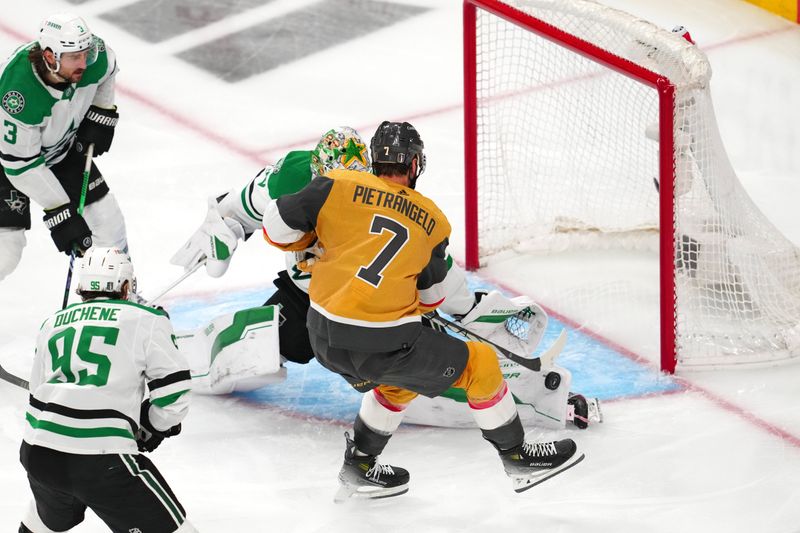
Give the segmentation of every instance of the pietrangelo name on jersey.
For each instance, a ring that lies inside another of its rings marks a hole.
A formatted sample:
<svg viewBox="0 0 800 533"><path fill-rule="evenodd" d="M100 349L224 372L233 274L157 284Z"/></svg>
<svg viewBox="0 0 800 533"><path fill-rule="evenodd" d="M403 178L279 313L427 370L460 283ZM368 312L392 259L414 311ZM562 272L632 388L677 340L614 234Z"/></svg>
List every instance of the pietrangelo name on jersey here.
<svg viewBox="0 0 800 533"><path fill-rule="evenodd" d="M55 323L53 327L57 327L84 320L118 321L117 314L119 309L113 308L90 306L83 306L60 313L56 316Z"/></svg>
<svg viewBox="0 0 800 533"><path fill-rule="evenodd" d="M430 236L436 226L436 220L426 211L410 200L405 196L361 185L356 185L352 201L358 203L379 207L383 207L391 209L403 215L418 225Z"/></svg>

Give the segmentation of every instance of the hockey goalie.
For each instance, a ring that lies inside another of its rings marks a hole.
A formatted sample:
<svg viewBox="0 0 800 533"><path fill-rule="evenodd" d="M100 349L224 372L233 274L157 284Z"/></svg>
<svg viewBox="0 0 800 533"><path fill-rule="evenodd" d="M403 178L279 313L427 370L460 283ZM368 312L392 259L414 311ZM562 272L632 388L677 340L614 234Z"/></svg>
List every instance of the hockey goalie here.
<svg viewBox="0 0 800 533"><path fill-rule="evenodd" d="M567 370L556 365L552 357L533 357L547 325L547 315L541 308L525 298L508 298L496 291L485 293L468 291L465 272L448 256L448 270L442 294L431 295L421 294L420 315L439 311L455 318L452 322L439 315L431 315L425 322L430 327L442 327L493 346L501 359L501 367L512 391L524 423L559 428L570 422L581 428L601 419L597 400L570 393L571 376ZM196 392L214 394L250 390L286 379L286 362L304 364L314 358L305 324L309 306L308 289L315 261L324 251L315 241L305 251L285 253L286 267L274 281L277 291L259 308L244 310L217 319L205 327L178 335L178 343L190 361L197 384ZM299 191L315 177L335 169L345 169L369 172L371 168L368 151L358 132L349 127L337 127L326 132L313 150L292 150L276 163L265 167L242 188L209 199L207 217L173 257L172 262L190 272L202 264L211 277L223 276L239 243L262 229L263 214L268 203L278 197ZM472 427L475 423L464 403L466 399L454 389L442 396L414 401L404 420L410 423L452 427Z"/></svg>

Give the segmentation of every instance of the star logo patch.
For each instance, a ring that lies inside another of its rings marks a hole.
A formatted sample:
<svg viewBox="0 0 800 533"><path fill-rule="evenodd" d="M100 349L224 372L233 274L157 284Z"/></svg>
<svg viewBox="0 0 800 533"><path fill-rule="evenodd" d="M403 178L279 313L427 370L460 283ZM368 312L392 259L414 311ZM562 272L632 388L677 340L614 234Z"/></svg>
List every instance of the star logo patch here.
<svg viewBox="0 0 800 533"><path fill-rule="evenodd" d="M11 189L9 198L4 201L8 205L10 210L22 215L27 207L28 204L26 196L20 196L17 191Z"/></svg>

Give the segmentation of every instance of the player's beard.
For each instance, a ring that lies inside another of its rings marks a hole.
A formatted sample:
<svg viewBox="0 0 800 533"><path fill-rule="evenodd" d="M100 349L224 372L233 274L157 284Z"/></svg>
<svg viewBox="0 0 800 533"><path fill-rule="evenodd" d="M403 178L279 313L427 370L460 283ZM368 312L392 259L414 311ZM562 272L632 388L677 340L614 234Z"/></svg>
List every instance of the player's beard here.
<svg viewBox="0 0 800 533"><path fill-rule="evenodd" d="M83 74L85 73L85 69L78 69L73 72L69 78L68 78L70 83L75 83L79 82L82 78Z"/></svg>

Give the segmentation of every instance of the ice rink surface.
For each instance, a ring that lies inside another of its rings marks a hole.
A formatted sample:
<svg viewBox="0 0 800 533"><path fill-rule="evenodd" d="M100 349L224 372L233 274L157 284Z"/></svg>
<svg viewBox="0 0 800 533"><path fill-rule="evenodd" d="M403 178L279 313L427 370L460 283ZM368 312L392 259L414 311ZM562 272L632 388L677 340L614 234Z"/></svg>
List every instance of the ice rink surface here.
<svg viewBox="0 0 800 533"><path fill-rule="evenodd" d="M605 423L582 432L527 429L529 438L573 437L588 457L580 466L522 495L513 493L496 455L477 430L401 426L381 458L411 471L411 490L401 497L372 502L332 503L344 447L343 431L349 428L358 400L333 375L328 396L315 384L327 378L319 367L288 366L295 401L266 389L250 395L196 398L180 437L165 442L152 456L185 507L192 522L203 532L475 531L779 533L800 531L800 366L705 372L680 372L675 379L658 375L655 355L623 365L598 355L575 335L563 363L574 371L576 388L604 398ZM153 294L181 273L168 260L204 217L207 197L240 187L263 166L293 148L309 149L326 129L343 123L358 128L367 139L382 120L408 120L417 126L426 144L429 166L418 187L440 205L453 223L453 252L463 260L463 200L461 50L461 4L454 0L322 0L222 1L40 0L6 6L0 19L0 51L4 56L32 36L45 13L68 9L78 11L118 54L117 101L121 117L112 150L97 161L125 213L131 250L143 295ZM800 196L800 27L746 3L734 0L606 1L667 28L685 24L713 66L712 91L722 135L735 169L754 201L793 242L800 243L796 204ZM60 305L67 266L66 256L57 255L36 207L20 267L0 285L0 363L26 377L38 326ZM272 290L271 279L284 264L281 255L255 237L239 249L226 276L215 280L198 273L171 293L164 303L184 328L218 306L260 303ZM2 382L0 392L0 531L15 531L30 496L17 455L28 394ZM537 298L523 258L494 263L473 280ZM76 531L107 531L92 514Z"/></svg>

